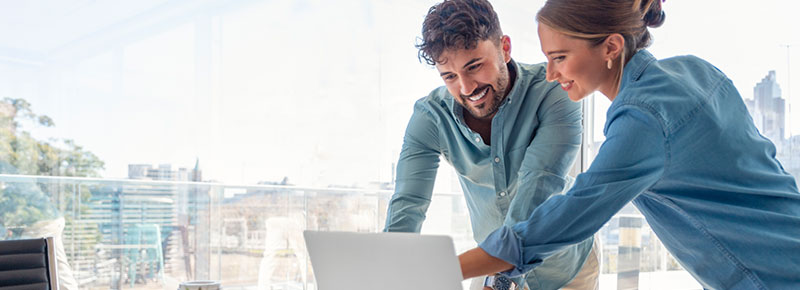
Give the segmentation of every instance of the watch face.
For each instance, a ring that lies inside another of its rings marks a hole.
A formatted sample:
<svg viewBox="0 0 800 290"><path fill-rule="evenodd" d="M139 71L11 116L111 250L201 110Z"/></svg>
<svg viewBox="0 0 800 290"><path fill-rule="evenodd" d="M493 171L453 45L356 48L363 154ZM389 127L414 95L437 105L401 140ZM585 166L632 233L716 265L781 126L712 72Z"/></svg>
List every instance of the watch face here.
<svg viewBox="0 0 800 290"><path fill-rule="evenodd" d="M510 279L502 275L496 275L494 281L492 288L495 290L509 290L511 289L511 285L512 283Z"/></svg>

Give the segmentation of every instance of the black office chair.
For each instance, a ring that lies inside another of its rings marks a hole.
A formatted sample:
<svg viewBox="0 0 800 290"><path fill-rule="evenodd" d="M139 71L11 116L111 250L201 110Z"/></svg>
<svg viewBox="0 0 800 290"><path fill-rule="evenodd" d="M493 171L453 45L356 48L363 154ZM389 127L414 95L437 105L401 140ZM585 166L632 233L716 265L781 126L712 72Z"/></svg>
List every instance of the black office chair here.
<svg viewBox="0 0 800 290"><path fill-rule="evenodd" d="M0 290L38 290L43 289L58 290L54 244L52 237L33 239L0 241Z"/></svg>

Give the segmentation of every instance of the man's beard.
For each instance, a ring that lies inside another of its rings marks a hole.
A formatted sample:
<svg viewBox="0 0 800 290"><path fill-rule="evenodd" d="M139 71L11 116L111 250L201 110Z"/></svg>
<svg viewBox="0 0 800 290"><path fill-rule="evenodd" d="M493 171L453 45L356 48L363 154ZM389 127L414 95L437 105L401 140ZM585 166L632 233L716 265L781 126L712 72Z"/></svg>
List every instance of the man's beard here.
<svg viewBox="0 0 800 290"><path fill-rule="evenodd" d="M508 68L505 62L500 61L501 64L499 68L499 75L496 81L496 88L491 84L477 88L473 92L473 94L468 96L462 95L458 96L462 99L462 104L467 104L470 96L484 92L487 86L492 91L493 99L491 103L491 107L485 113L481 114L480 110L487 106L487 102L476 107L468 106L464 106L473 117L480 119L486 118L496 113L505 97L508 88L509 76Z"/></svg>

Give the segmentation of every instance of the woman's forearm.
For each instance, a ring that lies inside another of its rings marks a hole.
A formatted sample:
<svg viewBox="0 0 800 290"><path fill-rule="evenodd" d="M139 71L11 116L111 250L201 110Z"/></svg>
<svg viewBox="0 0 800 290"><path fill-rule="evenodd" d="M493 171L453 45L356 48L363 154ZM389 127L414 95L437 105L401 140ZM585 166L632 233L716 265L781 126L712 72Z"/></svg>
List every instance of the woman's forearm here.
<svg viewBox="0 0 800 290"><path fill-rule="evenodd" d="M459 259L463 278L466 279L484 275L492 274L512 269L514 266L500 259L490 255L480 248L475 248L459 255Z"/></svg>

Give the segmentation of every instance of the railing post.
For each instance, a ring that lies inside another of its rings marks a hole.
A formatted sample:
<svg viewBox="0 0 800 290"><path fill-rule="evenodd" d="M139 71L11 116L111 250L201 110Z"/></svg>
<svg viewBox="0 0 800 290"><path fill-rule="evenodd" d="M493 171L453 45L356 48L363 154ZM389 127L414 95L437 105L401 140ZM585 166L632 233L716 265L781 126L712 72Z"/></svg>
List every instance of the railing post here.
<svg viewBox="0 0 800 290"><path fill-rule="evenodd" d="M619 216L619 236L618 259L618 265L617 288L619 290L638 289L641 243L641 237L642 217L636 216Z"/></svg>

